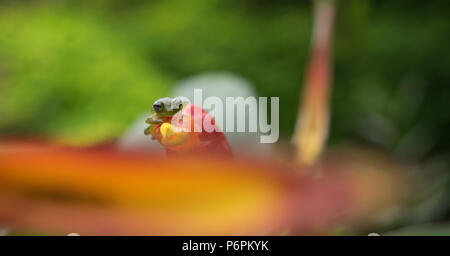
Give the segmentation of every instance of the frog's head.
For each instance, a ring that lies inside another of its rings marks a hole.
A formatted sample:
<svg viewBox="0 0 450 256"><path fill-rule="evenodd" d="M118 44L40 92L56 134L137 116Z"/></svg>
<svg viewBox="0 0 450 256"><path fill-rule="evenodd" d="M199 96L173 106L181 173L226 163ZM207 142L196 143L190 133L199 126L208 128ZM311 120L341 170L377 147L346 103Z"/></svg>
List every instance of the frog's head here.
<svg viewBox="0 0 450 256"><path fill-rule="evenodd" d="M181 98L177 97L173 98L166 97L157 100L153 103L152 107L151 116L146 119L146 123L150 125L145 131L146 135L150 134L154 136L155 134L157 124L158 125L170 121L170 118L183 109L183 102Z"/></svg>
<svg viewBox="0 0 450 256"><path fill-rule="evenodd" d="M170 117L174 115L183 108L183 104L182 100L178 97L173 98L165 97L167 98L163 98L159 99L153 103L152 109L152 113L155 113L157 116L162 117Z"/></svg>

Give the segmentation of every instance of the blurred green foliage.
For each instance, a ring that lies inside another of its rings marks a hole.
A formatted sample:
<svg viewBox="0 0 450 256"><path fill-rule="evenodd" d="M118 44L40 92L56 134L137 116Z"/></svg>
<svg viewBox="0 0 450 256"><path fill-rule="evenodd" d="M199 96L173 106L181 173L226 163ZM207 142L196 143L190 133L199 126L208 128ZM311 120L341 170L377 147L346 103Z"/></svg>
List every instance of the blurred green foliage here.
<svg viewBox="0 0 450 256"><path fill-rule="evenodd" d="M115 138L135 120L136 116L149 108L154 100L167 94L169 82L128 42L116 34L114 30L103 24L96 16L66 8L57 10L39 6L24 7L5 9L0 13L0 56L1 82L0 111L1 115L0 128L7 134L17 134L28 133L45 135L68 143L84 145Z"/></svg>
<svg viewBox="0 0 450 256"><path fill-rule="evenodd" d="M0 115L0 128L4 134L19 133L41 133L56 136L68 141L91 143L113 138L121 134L136 116L148 109L152 101L168 93L170 86L179 79L206 71L232 71L250 80L261 96L279 96L281 105L280 127L283 138L289 138L293 130L304 71L308 56L312 23L312 1L234 0L227 1L209 0L55 1L2 1L0 15ZM339 4L335 35L334 54L335 72L332 101L331 144L358 138L380 145L407 157L422 158L434 152L447 151L450 147L450 136L446 133L450 128L450 88L446 85L450 79L450 54L446 42L450 32L448 17L449 1L393 1L341 0Z"/></svg>

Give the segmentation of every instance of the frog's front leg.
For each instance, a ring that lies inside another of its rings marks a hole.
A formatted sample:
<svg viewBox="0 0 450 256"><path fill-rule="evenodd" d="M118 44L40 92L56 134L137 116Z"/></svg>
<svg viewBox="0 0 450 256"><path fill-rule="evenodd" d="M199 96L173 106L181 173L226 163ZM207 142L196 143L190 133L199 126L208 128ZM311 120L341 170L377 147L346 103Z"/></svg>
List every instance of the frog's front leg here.
<svg viewBox="0 0 450 256"><path fill-rule="evenodd" d="M153 125L153 124L149 126L144 130L144 134L147 135L152 135L152 138L153 140L157 138L155 137L156 129L156 125Z"/></svg>
<svg viewBox="0 0 450 256"><path fill-rule="evenodd" d="M156 135L157 126L163 123L163 122L154 112L151 116L146 119L146 123L150 125L144 130L144 134L147 135L152 135L152 139L155 140L156 138L157 140Z"/></svg>

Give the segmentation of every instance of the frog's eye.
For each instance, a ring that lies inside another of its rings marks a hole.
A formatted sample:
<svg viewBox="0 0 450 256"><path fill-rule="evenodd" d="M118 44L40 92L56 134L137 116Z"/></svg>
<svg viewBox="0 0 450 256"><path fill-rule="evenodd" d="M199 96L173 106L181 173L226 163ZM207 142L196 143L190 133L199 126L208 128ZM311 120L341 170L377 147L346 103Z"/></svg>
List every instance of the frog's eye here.
<svg viewBox="0 0 450 256"><path fill-rule="evenodd" d="M175 98L173 103L174 109L178 109L177 110L181 109L182 105L182 103L181 99L177 98Z"/></svg>
<svg viewBox="0 0 450 256"><path fill-rule="evenodd" d="M160 113L163 109L163 104L161 102L157 102L153 104L153 108L156 113Z"/></svg>

